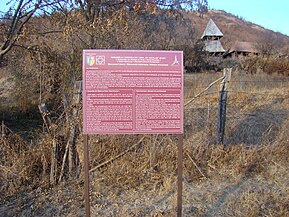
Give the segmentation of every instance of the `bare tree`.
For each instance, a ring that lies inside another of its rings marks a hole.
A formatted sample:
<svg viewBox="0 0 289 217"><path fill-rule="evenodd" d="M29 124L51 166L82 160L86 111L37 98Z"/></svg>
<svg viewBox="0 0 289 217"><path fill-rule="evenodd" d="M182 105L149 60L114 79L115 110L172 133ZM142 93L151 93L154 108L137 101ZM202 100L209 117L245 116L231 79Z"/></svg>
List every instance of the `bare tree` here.
<svg viewBox="0 0 289 217"><path fill-rule="evenodd" d="M1 34L2 42L0 45L0 63L2 62L3 58L11 49L19 39L21 36L23 28L25 27L31 18L39 12L43 11L47 9L49 10L49 7L55 4L60 4L61 0L11 0L10 3L10 8L8 12L4 12L5 15L1 18Z"/></svg>
<svg viewBox="0 0 289 217"><path fill-rule="evenodd" d="M21 58L15 58L13 73L18 73L16 77L19 84L15 90L17 97L21 97L33 107L37 101L41 105L45 102L51 102L50 109L51 123L47 130L52 139L51 146L51 183L55 184L65 178L74 178L79 175L76 142L80 132L78 128L80 96L79 88L73 87L77 80L81 80L81 53L84 48L127 48L150 49L172 49L178 45L188 44L192 31L182 18L178 8L184 7L184 1L158 1L116 0L110 1L100 0L15 0L17 6L4 22L6 28L2 37L6 44L3 48L3 57L14 45L18 45L13 51L13 55ZM65 96L62 104L60 94ZM24 31L25 25L29 32ZM65 153L58 152L65 149ZM30 102L33 97L34 104ZM23 52L17 52L24 48ZM32 1L38 3L33 5ZM191 3L196 1L186 1ZM30 90L29 94L25 90Z"/></svg>
<svg viewBox="0 0 289 217"><path fill-rule="evenodd" d="M278 36L272 33L270 34L264 35L257 44L257 48L261 55L266 56L268 56L273 55L278 53L284 45Z"/></svg>
<svg viewBox="0 0 289 217"><path fill-rule="evenodd" d="M99 44L97 40L105 41L109 38L106 37L101 39L100 35L106 34L113 29L112 27L116 26L120 27L128 34L129 25L128 22L134 19L135 15L146 14L144 15L155 14L159 10L163 10L171 13L180 11L183 9L189 10L190 9L197 9L201 13L205 13L207 6L207 0L152 0L148 1L144 0L115 0L111 1L91 0L75 0L74 5L76 10L81 12L81 14L85 21L85 24L81 27L85 27L85 31L88 36L87 43L86 41L87 46L91 48L95 48ZM161 23L167 27L173 23L171 22L163 22ZM173 35L167 35L167 41L170 41Z"/></svg>

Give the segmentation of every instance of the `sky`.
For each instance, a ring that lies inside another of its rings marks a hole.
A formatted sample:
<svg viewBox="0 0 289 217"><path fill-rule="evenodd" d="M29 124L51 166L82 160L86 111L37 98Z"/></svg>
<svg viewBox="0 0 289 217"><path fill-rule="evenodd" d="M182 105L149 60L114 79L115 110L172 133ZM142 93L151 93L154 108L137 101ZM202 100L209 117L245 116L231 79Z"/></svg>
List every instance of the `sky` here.
<svg viewBox="0 0 289 217"><path fill-rule="evenodd" d="M217 9L224 10L228 12L243 18L246 20L264 27L271 30L280 32L289 36L289 0L208 0L209 7L212 9ZM4 11L7 10L6 3L10 0L0 0L0 11Z"/></svg>
<svg viewBox="0 0 289 217"><path fill-rule="evenodd" d="M289 36L289 0L208 0L208 2L210 9L219 9L239 16L250 22L260 25L266 28L271 30L280 32Z"/></svg>

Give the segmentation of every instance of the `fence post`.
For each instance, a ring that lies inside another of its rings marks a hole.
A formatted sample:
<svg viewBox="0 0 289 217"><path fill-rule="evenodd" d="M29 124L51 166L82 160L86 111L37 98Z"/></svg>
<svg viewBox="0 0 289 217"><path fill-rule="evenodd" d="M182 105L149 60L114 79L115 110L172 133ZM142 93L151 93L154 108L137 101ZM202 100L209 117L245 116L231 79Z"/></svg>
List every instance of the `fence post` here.
<svg viewBox="0 0 289 217"><path fill-rule="evenodd" d="M82 92L82 81L77 81L74 85L73 95L72 102L70 106L74 109L72 109L72 114L67 114L67 120L69 128L67 144L66 145L65 151L62 162L61 171L59 177L59 181L60 183L64 175L64 170L66 165L66 161L68 157L68 170L69 178L75 178L78 174L78 167L77 162L78 158L77 153L75 141L77 132L78 121L79 105L81 100ZM68 106L68 104L64 106Z"/></svg>
<svg viewBox="0 0 289 217"><path fill-rule="evenodd" d="M226 117L226 109L228 90L229 82L231 78L231 76L232 68L225 68L224 71L224 77L221 83L220 89L219 102L218 118L217 129L217 144L223 144L224 140L225 127Z"/></svg>
<svg viewBox="0 0 289 217"><path fill-rule="evenodd" d="M47 105L44 103L42 103L38 105L39 110L42 117L45 125L47 129L48 132L50 132L50 129L49 129L52 123L50 118L50 114L48 110Z"/></svg>
<svg viewBox="0 0 289 217"><path fill-rule="evenodd" d="M69 177L74 179L77 173L77 154L75 141L77 132L78 120L79 109L79 105L81 100L82 90L82 81L77 81L74 85L74 90L72 102L72 108L73 106L72 112L72 116L70 121L70 125L69 134L67 145L69 149L68 158L68 163L69 161L68 167Z"/></svg>
<svg viewBox="0 0 289 217"><path fill-rule="evenodd" d="M4 122L2 119L1 130L2 138L6 137L5 136L5 127Z"/></svg>

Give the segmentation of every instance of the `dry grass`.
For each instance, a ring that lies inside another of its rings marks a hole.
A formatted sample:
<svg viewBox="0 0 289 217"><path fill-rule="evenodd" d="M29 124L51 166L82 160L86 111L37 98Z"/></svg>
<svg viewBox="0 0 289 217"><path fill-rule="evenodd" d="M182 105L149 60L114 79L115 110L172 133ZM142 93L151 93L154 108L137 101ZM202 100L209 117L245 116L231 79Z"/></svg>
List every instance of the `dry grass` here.
<svg viewBox="0 0 289 217"><path fill-rule="evenodd" d="M187 109L185 119L185 145L184 176L187 189L192 189L195 185L198 191L185 190L184 195L186 199L184 206L186 216L254 216L262 215L285 216L289 214L287 205L289 189L287 185L289 178L285 171L288 167L288 126L289 122L288 99L288 79L280 77L254 76L234 75L233 83L237 81L240 86L234 85L230 91L229 96L226 142L224 146L217 146L213 145L215 141L216 119L218 100L218 87L213 87L209 94L196 99ZM117 160L110 165L98 171L95 176L94 189L98 189L102 185L111 187L118 192L116 197L120 197L127 202L122 204L118 199L113 200L121 207L105 207L106 212L118 211L127 216L173 216L175 200L177 140L175 136L160 135L156 136L148 136L139 147L122 158ZM116 155L127 148L128 144L134 144L141 136L96 136L92 139L98 141L98 145L92 142L92 159L99 159L99 162L91 162L95 165L110 157L99 158L100 153L109 152L110 156ZM207 81L204 75L191 75L186 78L186 100L197 94L212 81L221 76L217 74L209 75ZM155 199L145 200L143 195L139 196L144 192L155 192ZM194 193L203 195L203 200L197 199ZM283 86L280 87L279 79L283 79ZM133 205L133 201L140 201L137 206ZM96 209L95 213L103 213L100 209ZM267 80L267 88L263 86ZM272 78L276 82L269 82ZM204 79L195 79L200 77Z"/></svg>
<svg viewBox="0 0 289 217"><path fill-rule="evenodd" d="M209 92L193 101L185 110L184 170L184 216L289 216L289 177L288 173L289 139L289 113L288 106L289 102L288 79L283 77L249 76L233 74L227 110L227 126L224 146L214 145L215 141L216 123L218 100L218 86L212 88ZM175 216L176 194L176 183L177 137L172 135L146 135L142 142L123 156L102 167L91 174L91 185L92 215L97 216ZM0 182L2 195L14 194L24 186L42 186L45 179L45 161L49 162L50 145L49 138L44 137L32 146L17 137L1 139L1 149L2 159L0 168L1 172ZM99 135L90 137L90 164L92 168L121 153L139 141L144 135ZM197 74L186 77L185 99L187 100L199 93L210 83L221 76L220 74ZM75 194L81 195L82 187L80 178L80 183L60 186L61 191L75 185ZM76 208L65 208L63 215L73 215ZM78 149L82 163L82 137L78 142ZM73 205L79 208L79 201L74 201ZM60 197L57 194L51 197ZM80 211L79 216L85 211Z"/></svg>
<svg viewBox="0 0 289 217"><path fill-rule="evenodd" d="M8 136L0 139L0 193L1 191L0 198L7 196L12 195L22 190L26 189L32 189L36 186L38 186L47 182L48 174L47 176L50 159L50 153L49 138L46 138L40 141L37 144L29 142L25 140L20 136L15 133Z"/></svg>

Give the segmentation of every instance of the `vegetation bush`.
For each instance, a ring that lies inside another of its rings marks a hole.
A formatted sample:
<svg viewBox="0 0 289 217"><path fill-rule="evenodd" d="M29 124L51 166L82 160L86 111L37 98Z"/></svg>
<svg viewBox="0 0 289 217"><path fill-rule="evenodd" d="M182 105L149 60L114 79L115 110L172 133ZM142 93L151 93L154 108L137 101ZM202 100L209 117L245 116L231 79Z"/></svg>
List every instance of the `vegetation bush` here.
<svg viewBox="0 0 289 217"><path fill-rule="evenodd" d="M283 75L287 76L289 75L288 70L289 72L289 62L288 58L284 57L272 56L250 56L252 57L248 57L240 58L238 61L238 65L240 69L249 73L254 74L258 73L275 74Z"/></svg>
<svg viewBox="0 0 289 217"><path fill-rule="evenodd" d="M233 212L235 216L238 210L243 210L246 215L253 215L260 213L277 216L286 216L288 212L287 207L288 199L285 193L289 191L287 184L289 178L286 172L289 152L288 147L288 117L280 120L280 113L285 114L288 101L286 87L272 88L272 92L279 97L266 94L263 82L262 88L253 85L249 88L243 87L247 91L258 92L261 96L252 96L241 92L235 94L229 91L228 121L225 145L214 145L216 126L216 118L218 99L217 95L206 95L198 99L185 109L184 170L184 184L202 188L204 184L222 186L231 183L235 186L243 185L242 189L246 189L233 199L226 202L226 212ZM176 184L177 140L176 136L170 135L97 135L89 137L90 159L92 182L92 188L105 193L103 189L109 188L109 192L113 192L118 195L125 191L152 191L156 192L171 191ZM32 140L25 140L17 134L11 134L1 139L1 162L0 167L1 197L12 195L21 190L29 190L40 187L44 188L49 186L49 176L52 139L48 133L39 132ZM203 89L207 80L219 78L220 74L197 74L186 78L185 101L189 99ZM220 193L217 189L203 188L202 191L213 204ZM78 137L77 144L80 164L83 165L83 158L82 137ZM259 83L261 77L250 75L243 80ZM196 207L193 216L204 215L208 210ZM245 114L250 114L253 118L247 121L240 118ZM234 83L239 78L234 75L233 88L238 88L239 83ZM260 143L251 143L257 134ZM252 182L256 184L257 179L259 191L252 187ZM188 193L194 195L191 199L197 197L196 190ZM231 121L232 114L238 117L237 121ZM267 107L272 104L280 110L274 110L273 106ZM199 204L201 199L196 199ZM57 140L61 145L61 139ZM83 172L82 166L79 172ZM118 157L122 153L126 153Z"/></svg>
<svg viewBox="0 0 289 217"><path fill-rule="evenodd" d="M279 74L287 76L289 76L289 59L284 57L275 57L270 56L270 57L261 58L259 63L260 67L265 73L270 74Z"/></svg>
<svg viewBox="0 0 289 217"><path fill-rule="evenodd" d="M19 135L15 133L8 136L0 138L0 156L1 159L0 164L0 191L2 199L6 196L12 195L20 191L26 190L30 190L30 191L34 188L44 184L45 182L47 185L47 174L49 169L50 155L50 151L49 140L41 140L37 143L31 143L24 139Z"/></svg>

